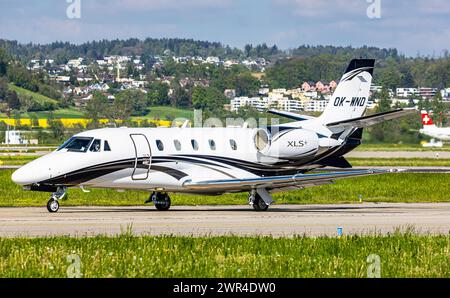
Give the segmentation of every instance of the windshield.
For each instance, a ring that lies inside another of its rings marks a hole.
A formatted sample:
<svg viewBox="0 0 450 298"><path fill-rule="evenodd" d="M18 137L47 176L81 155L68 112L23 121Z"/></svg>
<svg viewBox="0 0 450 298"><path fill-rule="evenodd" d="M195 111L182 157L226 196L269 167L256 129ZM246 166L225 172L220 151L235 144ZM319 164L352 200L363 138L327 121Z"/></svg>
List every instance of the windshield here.
<svg viewBox="0 0 450 298"><path fill-rule="evenodd" d="M93 138L83 137L72 137L61 146L58 150L59 151L63 149L67 149L68 151L77 152L86 152Z"/></svg>

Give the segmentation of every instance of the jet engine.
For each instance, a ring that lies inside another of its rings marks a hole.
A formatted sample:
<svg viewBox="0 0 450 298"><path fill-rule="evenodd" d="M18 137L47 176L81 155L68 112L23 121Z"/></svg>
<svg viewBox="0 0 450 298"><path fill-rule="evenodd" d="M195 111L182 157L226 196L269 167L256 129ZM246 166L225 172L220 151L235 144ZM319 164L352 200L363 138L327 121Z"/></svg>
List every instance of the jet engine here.
<svg viewBox="0 0 450 298"><path fill-rule="evenodd" d="M273 136L265 129L260 129L256 131L255 138L255 145L259 152L265 156L274 158L297 159L301 159L315 155L319 149L319 139L317 134L312 131L304 129L292 129L280 131Z"/></svg>

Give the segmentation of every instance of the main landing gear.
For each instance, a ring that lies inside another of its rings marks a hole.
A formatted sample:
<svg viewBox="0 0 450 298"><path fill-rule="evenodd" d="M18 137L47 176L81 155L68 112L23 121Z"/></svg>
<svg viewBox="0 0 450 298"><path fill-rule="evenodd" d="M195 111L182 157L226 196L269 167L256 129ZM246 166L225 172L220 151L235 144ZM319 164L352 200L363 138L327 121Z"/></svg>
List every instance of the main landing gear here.
<svg viewBox="0 0 450 298"><path fill-rule="evenodd" d="M267 191L263 190L257 190L259 191L254 190L253 189L249 196L249 203L252 207L253 205L254 210L259 212L263 211L267 211L270 205L273 201L270 195ZM264 199L262 195L266 196L268 198ZM270 202L270 204L267 203Z"/></svg>
<svg viewBox="0 0 450 298"><path fill-rule="evenodd" d="M171 201L169 195L166 193L157 192L153 192L150 197L149 201L152 201L158 211L167 211L170 209L171 205Z"/></svg>
<svg viewBox="0 0 450 298"><path fill-rule="evenodd" d="M62 199L66 196L67 190L67 188L65 187L58 187L56 192L52 193L51 197L47 204L47 209L50 213L54 213L58 212L59 208L59 203L58 201Z"/></svg>

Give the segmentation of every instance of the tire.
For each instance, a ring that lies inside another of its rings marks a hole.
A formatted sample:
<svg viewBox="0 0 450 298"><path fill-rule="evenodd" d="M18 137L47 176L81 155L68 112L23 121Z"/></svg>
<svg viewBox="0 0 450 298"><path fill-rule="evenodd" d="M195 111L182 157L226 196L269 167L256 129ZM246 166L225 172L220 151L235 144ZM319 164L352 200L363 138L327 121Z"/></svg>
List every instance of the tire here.
<svg viewBox="0 0 450 298"><path fill-rule="evenodd" d="M58 212L59 208L59 203L58 201L54 199L50 199L47 204L47 209L50 213L54 213Z"/></svg>
<svg viewBox="0 0 450 298"><path fill-rule="evenodd" d="M259 195L256 195L255 200L253 204L253 206L254 210L259 212L262 211L267 211L269 207Z"/></svg>
<svg viewBox="0 0 450 298"><path fill-rule="evenodd" d="M163 194L159 193L156 195L156 199L154 203L157 210L160 211L167 211L169 210L171 206L171 202L170 198L167 194Z"/></svg>

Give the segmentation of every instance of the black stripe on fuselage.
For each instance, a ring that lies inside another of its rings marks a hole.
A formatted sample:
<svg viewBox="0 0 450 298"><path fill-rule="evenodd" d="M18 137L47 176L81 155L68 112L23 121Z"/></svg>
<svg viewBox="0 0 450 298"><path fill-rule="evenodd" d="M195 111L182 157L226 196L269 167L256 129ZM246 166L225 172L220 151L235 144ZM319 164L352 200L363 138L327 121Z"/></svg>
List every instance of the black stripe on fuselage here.
<svg viewBox="0 0 450 298"><path fill-rule="evenodd" d="M121 170L134 168L136 159L134 158L106 163L105 163L81 169L53 178L40 182L40 184L49 185L77 185ZM187 176L187 174L181 171L167 167L159 166L151 166L152 170L163 172L179 180ZM144 165L144 158L140 158L138 161L137 168L144 169L149 166ZM165 161L160 161L154 160L152 164L162 163Z"/></svg>

